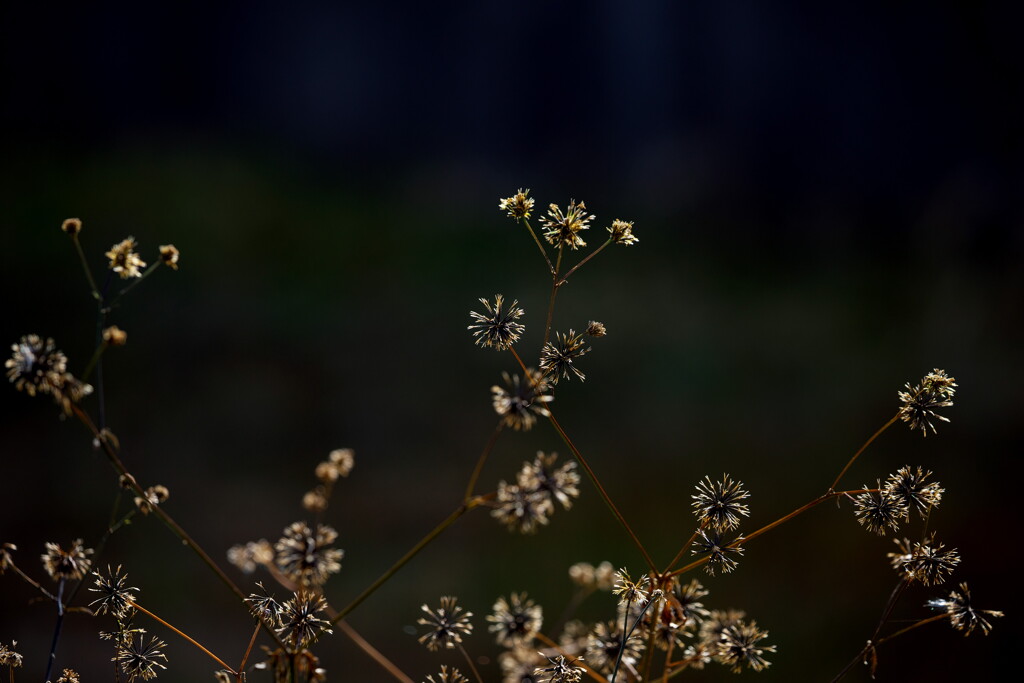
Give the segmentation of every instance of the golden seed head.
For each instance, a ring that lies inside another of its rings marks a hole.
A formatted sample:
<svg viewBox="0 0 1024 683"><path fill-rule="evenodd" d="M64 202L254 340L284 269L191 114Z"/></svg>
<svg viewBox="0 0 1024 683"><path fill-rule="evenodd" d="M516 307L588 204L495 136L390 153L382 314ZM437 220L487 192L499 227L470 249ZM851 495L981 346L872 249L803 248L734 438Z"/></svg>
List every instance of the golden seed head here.
<svg viewBox="0 0 1024 683"><path fill-rule="evenodd" d="M607 230L609 232L611 241L616 244L630 246L638 242L638 238L632 234L633 222L616 219Z"/></svg>
<svg viewBox="0 0 1024 683"><path fill-rule="evenodd" d="M127 333L115 325L113 325L103 330L102 337L104 341L111 346L122 346L126 344L127 338Z"/></svg>
<svg viewBox="0 0 1024 683"><path fill-rule="evenodd" d="M78 218L68 218L63 221L61 227L62 231L72 236L76 236L82 229L82 221Z"/></svg>
<svg viewBox="0 0 1024 683"><path fill-rule="evenodd" d="M159 252L162 262L166 265L175 270L178 270L179 250L173 245L159 245Z"/></svg>
<svg viewBox="0 0 1024 683"><path fill-rule="evenodd" d="M136 278L142 276L140 269L146 266L136 252L136 244L133 237L129 237L114 246L105 254L110 261L109 268L114 272L119 274L122 279Z"/></svg>
<svg viewBox="0 0 1024 683"><path fill-rule="evenodd" d="M528 197L529 191L529 187L524 191L521 187L515 195L499 200L499 209L506 212L509 217L517 219L529 218L530 214L535 203L534 199Z"/></svg>

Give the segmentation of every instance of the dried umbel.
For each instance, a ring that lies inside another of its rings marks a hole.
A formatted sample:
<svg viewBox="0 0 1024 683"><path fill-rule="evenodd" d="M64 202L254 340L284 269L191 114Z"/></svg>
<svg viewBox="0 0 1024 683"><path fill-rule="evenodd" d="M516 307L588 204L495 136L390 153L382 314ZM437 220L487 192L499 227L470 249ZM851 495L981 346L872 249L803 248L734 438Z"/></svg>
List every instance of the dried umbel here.
<svg viewBox="0 0 1024 683"><path fill-rule="evenodd" d="M586 214L586 205L582 201L578 203L571 200L564 214L559 206L553 203L549 205L547 216L541 221L544 228L544 236L549 243L560 248L567 247L574 250L587 245L579 233L590 228L589 224L596 216Z"/></svg>
<svg viewBox="0 0 1024 683"><path fill-rule="evenodd" d="M765 645L760 642L768 637L768 632L758 628L756 622L752 621L748 623L741 621L726 626L722 629L715 645L715 659L730 668L732 672L739 673L744 665L756 671L760 671L768 667L771 663L764 659L764 653L775 652L777 648L773 645Z"/></svg>
<svg viewBox="0 0 1024 683"><path fill-rule="evenodd" d="M71 414L71 405L79 402L94 391L92 386L80 381L67 371L68 358L55 347L54 339L48 338L44 341L39 335L30 334L22 337L18 343L12 345L12 356L5 361L6 375L18 391L24 391L32 397L38 393L51 395L57 404L61 406L66 414Z"/></svg>
<svg viewBox="0 0 1024 683"><path fill-rule="evenodd" d="M455 668L449 669L443 664L436 680L433 676L427 675L426 683L469 683L469 679L462 675L460 671Z"/></svg>
<svg viewBox="0 0 1024 683"><path fill-rule="evenodd" d="M289 579L302 586L321 587L330 576L341 569L340 561L344 554L343 550L330 547L337 538L338 534L331 526L317 524L315 531L305 522L295 522L285 529L284 534L275 546L277 566Z"/></svg>
<svg viewBox="0 0 1024 683"><path fill-rule="evenodd" d="M425 645L429 650L434 651L442 649L453 649L462 642L463 637L469 635L474 628L469 618L474 615L457 605L458 598L453 596L442 596L440 600L440 608L432 609L425 604L420 607L427 616L418 618L417 623L428 627L427 632L419 638L419 642Z"/></svg>
<svg viewBox="0 0 1024 683"><path fill-rule="evenodd" d="M524 645L532 641L541 628L543 621L543 609L524 594L512 593L507 600L503 597L498 598L492 609L492 614L487 616L486 620L492 624L487 628L490 632L494 633L498 644L508 648Z"/></svg>
<svg viewBox="0 0 1024 683"><path fill-rule="evenodd" d="M739 564L733 555L742 555L745 551L739 544L743 539L740 537L731 542L727 542L719 532L710 532L701 528L697 533L697 537L693 545L692 554L697 555L707 554L707 560L704 566L706 571L711 575L715 575L718 570L724 573L731 573Z"/></svg>
<svg viewBox="0 0 1024 683"><path fill-rule="evenodd" d="M119 275L122 279L137 278L142 276L141 268L145 268L146 264L136 253L136 244L133 237L129 237L114 246L105 254L109 260L109 269Z"/></svg>
<svg viewBox="0 0 1024 683"><path fill-rule="evenodd" d="M862 487L865 491L854 496L854 511L857 521L869 531L873 531L883 536L887 528L897 532L900 522L907 520L909 516L907 501L901 496L888 493L876 480L876 489L872 490L866 485Z"/></svg>
<svg viewBox="0 0 1024 683"><path fill-rule="evenodd" d="M962 582L958 588L954 589L946 599L935 599L928 601L927 606L945 610L953 628L968 636L977 628L986 636L992 629L991 623L984 617L1003 617L1005 613L995 610L977 610L972 606L970 591L966 582Z"/></svg>
<svg viewBox="0 0 1024 683"><path fill-rule="evenodd" d="M590 351L591 347L586 346L582 335L570 329L568 333L557 332L555 341L546 343L542 351L539 366L552 385L557 383L560 378L569 378L570 373L576 376L581 381L585 381L585 374L575 365L575 361Z"/></svg>
<svg viewBox="0 0 1024 683"><path fill-rule="evenodd" d="M638 242L638 238L634 236L632 232L634 222L617 219L613 221L611 226L607 228L612 242L619 245L630 246Z"/></svg>
<svg viewBox="0 0 1024 683"><path fill-rule="evenodd" d="M944 370L936 369L923 378L920 383L912 387L908 381L905 391L898 391L898 397L902 405L900 417L903 421L908 423L912 430L920 429L923 436L927 436L928 430L937 433L933 420L949 422L949 419L937 413L937 409L953 406L952 398L957 385L954 379L946 374Z"/></svg>
<svg viewBox="0 0 1024 683"><path fill-rule="evenodd" d="M136 593L140 589L127 585L127 575L123 573L120 565L113 571L108 564L106 574L92 572L96 578L94 586L88 590L99 594L98 598L90 603L90 607L95 605L95 614L102 614L108 612L117 619L122 621L127 620L134 608L132 604L136 602Z"/></svg>
<svg viewBox="0 0 1024 683"><path fill-rule="evenodd" d="M548 658L548 666L536 668L535 672L537 683L579 683L587 670L582 667L576 666L576 662L583 661L582 657L573 659L562 655Z"/></svg>
<svg viewBox="0 0 1024 683"><path fill-rule="evenodd" d="M491 387L493 408L498 415L502 417L502 424L518 431L527 431L532 428L538 417L546 417L551 414L546 405L555 399L552 395L545 393L548 389L546 381L538 371L529 368L523 379L517 374L502 373L505 386L495 385Z"/></svg>
<svg viewBox="0 0 1024 683"><path fill-rule="evenodd" d="M535 203L534 199L529 197L529 187L524 191L521 187L514 196L499 200L499 210L505 211L509 217L518 220L529 217Z"/></svg>
<svg viewBox="0 0 1024 683"><path fill-rule="evenodd" d="M163 651L166 647L166 643L155 637L151 637L147 640L141 631L125 631L122 637L115 639L116 655L112 660L118 663L122 672L126 675L129 683L137 679L150 680L157 677L158 673L157 668L166 670L167 666L163 662L169 661Z"/></svg>
<svg viewBox="0 0 1024 683"><path fill-rule="evenodd" d="M723 474L723 479L713 483L708 475L697 486L697 495L691 496L693 500L692 506L700 524L720 532L736 529L740 523L740 516L750 516L749 506L741 502L749 497L749 492L742 489L742 482L732 480L728 474Z"/></svg>
<svg viewBox="0 0 1024 683"><path fill-rule="evenodd" d="M479 299L485 308L486 314L471 311L470 316L476 322L466 328L472 331L476 344L485 347L490 347L500 351L506 350L518 341L520 337L525 330L525 326L516 322L524 313L523 309L518 306L518 301L513 300L512 304L506 307L503 295L496 293L494 304L484 298Z"/></svg>
<svg viewBox="0 0 1024 683"><path fill-rule="evenodd" d="M46 551L41 557L45 571L53 580L80 580L89 572L91 565L89 556L93 554L93 549L85 548L82 539L76 539L67 550L62 549L58 544L49 542L45 544Z"/></svg>

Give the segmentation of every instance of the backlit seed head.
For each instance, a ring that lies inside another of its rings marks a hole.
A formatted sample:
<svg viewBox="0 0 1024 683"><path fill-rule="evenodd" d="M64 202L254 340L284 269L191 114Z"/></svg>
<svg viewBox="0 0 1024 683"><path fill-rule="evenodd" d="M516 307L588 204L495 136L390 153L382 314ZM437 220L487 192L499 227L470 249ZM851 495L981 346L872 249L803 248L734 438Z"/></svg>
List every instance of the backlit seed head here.
<svg viewBox="0 0 1024 683"><path fill-rule="evenodd" d="M473 615L457 605L458 598L453 596L441 596L440 601L440 607L432 610L425 604L421 606L421 610L425 613L427 617L419 617L417 624L428 626L428 631L417 640L423 644L431 651L436 651L442 649L453 649L462 642L463 637L469 635L474 628L470 620Z"/></svg>
<svg viewBox="0 0 1024 683"><path fill-rule="evenodd" d="M89 556L93 554L93 550L84 547L82 539L75 539L68 550L62 549L58 544L49 542L45 544L45 552L41 557L45 571L53 580L80 580L89 572L91 565Z"/></svg>
<svg viewBox="0 0 1024 683"><path fill-rule="evenodd" d="M927 605L933 608L945 610L949 616L950 622L953 628L968 636L978 627L984 635L988 635L992 628L991 624L983 615L990 617L1003 617L1005 613L995 610L976 610L971 603L971 594L966 582L962 582L959 587L953 590L947 599L935 599L928 601Z"/></svg>
<svg viewBox="0 0 1024 683"><path fill-rule="evenodd" d="M589 229L589 222L593 220L595 216L586 214L586 207L583 201L577 203L573 200L569 204L564 214L556 204L550 204L547 217L542 220L544 228L544 236L550 244L561 247L568 247L575 250L582 246L586 246L586 242L579 236L581 231Z"/></svg>
<svg viewBox="0 0 1024 683"><path fill-rule="evenodd" d="M82 228L82 221L78 218L68 218L63 221L61 227L62 231L72 236L79 234Z"/></svg>
<svg viewBox="0 0 1024 683"><path fill-rule="evenodd" d="M477 345L494 348L499 351L507 349L517 341L525 330L525 326L515 321L525 314L515 299L510 306L505 307L503 295L496 293L493 307L490 301L484 298L479 299L485 308L486 314L471 311L470 316L476 322L466 328L472 331Z"/></svg>
<svg viewBox="0 0 1024 683"><path fill-rule="evenodd" d="M109 268L123 279L136 278L141 277L142 273L140 269L145 267L146 263L136 253L136 244L133 237L129 237L115 245L105 254L109 260Z"/></svg>
<svg viewBox="0 0 1024 683"><path fill-rule="evenodd" d="M633 222L616 219L607 230L613 243L626 246L630 246L638 242L638 238L632 234Z"/></svg>
<svg viewBox="0 0 1024 683"><path fill-rule="evenodd" d="M937 413L937 409L953 406L952 397L957 386L954 379L946 374L943 370L936 369L923 378L920 383L912 387L908 381L905 391L898 391L898 398L902 404L900 418L909 424L912 430L920 429L923 435L927 436L928 430L937 433L933 420L949 422L949 419Z"/></svg>
<svg viewBox="0 0 1024 683"><path fill-rule="evenodd" d="M887 527L895 532L899 527L900 522L909 519L909 509L905 500L901 497L887 494L877 481L875 487L881 490L876 493L865 491L854 496L854 510L857 521L868 530L884 535ZM864 489L870 488L865 485Z"/></svg>
<svg viewBox="0 0 1024 683"><path fill-rule="evenodd" d="M517 220L529 217L536 201L532 198L528 197L529 189L524 190L520 188L515 195L499 200L499 209L506 212L508 216Z"/></svg>
<svg viewBox="0 0 1024 683"><path fill-rule="evenodd" d="M548 389L546 381L537 370L529 369L522 381L519 375L510 375L506 372L502 373L505 386L495 385L491 387L493 408L498 415L502 417L502 424L518 431L528 431L535 423L538 416L546 417L551 414L546 405L555 399L552 395L545 393Z"/></svg>
<svg viewBox="0 0 1024 683"><path fill-rule="evenodd" d="M740 523L740 516L750 516L749 506L739 501L749 498L749 492L742 489L742 482L732 480L728 474L723 474L721 481L713 482L708 475L696 486L697 494L692 496L694 512L700 524L718 531L728 531L737 528Z"/></svg>

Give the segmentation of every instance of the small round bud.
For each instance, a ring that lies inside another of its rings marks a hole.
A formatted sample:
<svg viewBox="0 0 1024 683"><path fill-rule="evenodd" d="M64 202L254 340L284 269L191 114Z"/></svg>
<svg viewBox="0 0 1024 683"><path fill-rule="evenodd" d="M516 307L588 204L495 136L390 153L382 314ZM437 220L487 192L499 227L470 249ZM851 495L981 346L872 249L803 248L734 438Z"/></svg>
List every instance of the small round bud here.
<svg viewBox="0 0 1024 683"><path fill-rule="evenodd" d="M76 236L82 229L82 221L78 218L68 218L63 221L61 227L62 231L72 236Z"/></svg>
<svg viewBox="0 0 1024 683"><path fill-rule="evenodd" d="M105 343L111 346L122 346L126 344L127 338L127 333L115 325L113 325L103 330L102 337Z"/></svg>

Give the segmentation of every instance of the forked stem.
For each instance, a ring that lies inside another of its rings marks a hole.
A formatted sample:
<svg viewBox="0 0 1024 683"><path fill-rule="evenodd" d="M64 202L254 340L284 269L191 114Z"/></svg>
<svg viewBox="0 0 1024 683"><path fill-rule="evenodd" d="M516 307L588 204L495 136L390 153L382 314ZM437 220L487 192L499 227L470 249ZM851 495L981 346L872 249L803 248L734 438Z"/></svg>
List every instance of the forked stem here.
<svg viewBox="0 0 1024 683"><path fill-rule="evenodd" d="M197 641L189 636L160 617L133 601L127 600L128 604L135 609L145 614L186 640L215 661L225 670L235 677L239 674L222 660Z"/></svg>

